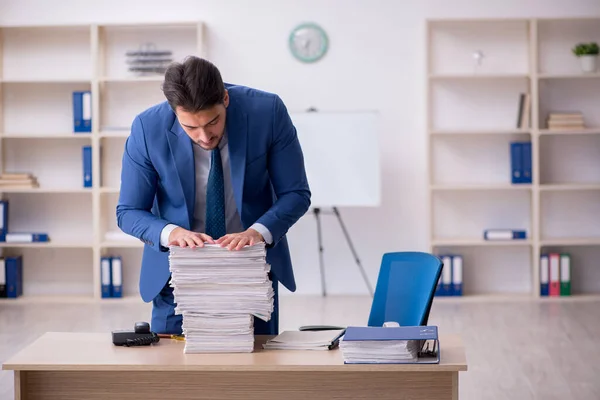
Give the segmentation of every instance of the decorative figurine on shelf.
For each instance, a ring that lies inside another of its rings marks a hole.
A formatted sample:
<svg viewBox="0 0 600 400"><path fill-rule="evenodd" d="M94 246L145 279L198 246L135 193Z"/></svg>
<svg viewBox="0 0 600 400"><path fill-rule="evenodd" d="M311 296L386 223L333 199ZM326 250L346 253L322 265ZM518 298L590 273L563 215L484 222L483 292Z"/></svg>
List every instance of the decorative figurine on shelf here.
<svg viewBox="0 0 600 400"><path fill-rule="evenodd" d="M591 73L596 72L597 66L597 60L599 52L599 45L595 42L588 43L579 43L574 47L572 49L573 54L579 58L581 63L581 68L583 72Z"/></svg>
<svg viewBox="0 0 600 400"><path fill-rule="evenodd" d="M481 66L483 61L484 55L484 53L480 50L476 50L478 51L473 52L472 56L475 61L474 68L474 74L476 74Z"/></svg>
<svg viewBox="0 0 600 400"><path fill-rule="evenodd" d="M127 62L129 66L128 70L135 73L140 76L158 74L163 75L165 72L169 64L173 61L171 56L172 52L169 50L157 50L155 43L145 43L137 50L133 51L129 51L125 54L128 58Z"/></svg>

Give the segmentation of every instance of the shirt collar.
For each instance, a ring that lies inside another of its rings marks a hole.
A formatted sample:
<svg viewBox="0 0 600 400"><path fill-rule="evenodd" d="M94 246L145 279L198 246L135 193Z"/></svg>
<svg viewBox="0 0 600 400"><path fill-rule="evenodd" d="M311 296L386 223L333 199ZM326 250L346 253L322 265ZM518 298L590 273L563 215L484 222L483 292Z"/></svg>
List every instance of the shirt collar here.
<svg viewBox="0 0 600 400"><path fill-rule="evenodd" d="M218 146L220 150L224 150L222 149L227 145L228 141L227 129L225 127L224 131L223 136L220 141Z"/></svg>

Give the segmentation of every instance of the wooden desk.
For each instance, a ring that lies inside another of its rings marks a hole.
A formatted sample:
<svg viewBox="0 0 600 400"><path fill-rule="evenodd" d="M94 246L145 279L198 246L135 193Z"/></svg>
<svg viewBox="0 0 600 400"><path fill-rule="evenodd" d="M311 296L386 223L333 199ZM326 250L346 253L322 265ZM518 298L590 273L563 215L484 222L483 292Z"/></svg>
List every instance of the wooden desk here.
<svg viewBox="0 0 600 400"><path fill-rule="evenodd" d="M309 400L330 399L458 399L458 372L467 370L464 348L458 336L444 336L440 337L441 363L437 365L343 365L341 351L301 351L263 350L260 346L267 338L256 337L256 352L243 354L183 354L183 341L163 339L156 345L126 348L112 345L110 333L47 333L3 364L3 370L15 370L15 399L143 399L261 399Z"/></svg>

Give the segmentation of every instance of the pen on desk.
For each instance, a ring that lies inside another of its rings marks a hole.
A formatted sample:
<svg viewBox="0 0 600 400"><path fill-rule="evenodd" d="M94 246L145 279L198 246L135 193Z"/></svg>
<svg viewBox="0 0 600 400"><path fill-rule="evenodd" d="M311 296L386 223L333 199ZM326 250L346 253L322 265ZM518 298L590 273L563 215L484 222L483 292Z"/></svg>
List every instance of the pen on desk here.
<svg viewBox="0 0 600 400"><path fill-rule="evenodd" d="M177 340L185 341L185 337L184 335L166 334L158 334L158 337L161 338Z"/></svg>

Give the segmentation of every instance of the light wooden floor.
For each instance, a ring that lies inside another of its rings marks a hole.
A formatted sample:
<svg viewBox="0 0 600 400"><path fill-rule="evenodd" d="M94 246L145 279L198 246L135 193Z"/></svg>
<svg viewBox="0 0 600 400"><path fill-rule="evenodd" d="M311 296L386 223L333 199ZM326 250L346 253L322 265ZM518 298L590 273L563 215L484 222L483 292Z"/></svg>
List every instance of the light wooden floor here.
<svg viewBox="0 0 600 400"><path fill-rule="evenodd" d="M438 325L442 333L461 333L466 346L469 371L460 375L460 399L498 399L539 400L566 399L600 399L600 299L571 300L561 303L554 301L518 300L482 301L470 300L462 302L443 299L434 303L429 323ZM124 303L80 304L14 304L0 303L0 363L46 331L90 331L110 333L111 329L129 329L137 321L149 321L149 304L128 300ZM280 329L296 329L303 324L366 324L370 305L370 297L305 297L293 295L281 298ZM0 400L13 399L12 372L3 370L0 374Z"/></svg>

